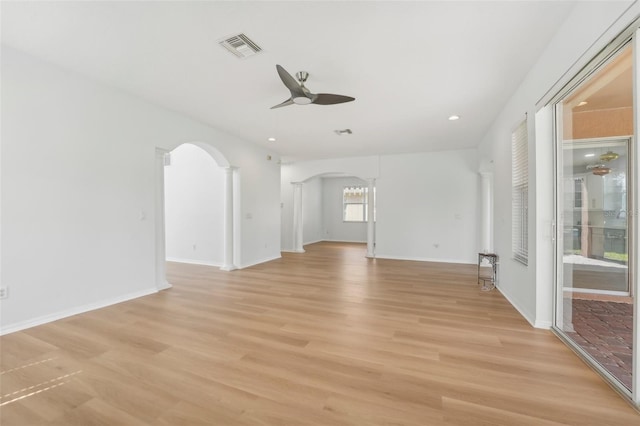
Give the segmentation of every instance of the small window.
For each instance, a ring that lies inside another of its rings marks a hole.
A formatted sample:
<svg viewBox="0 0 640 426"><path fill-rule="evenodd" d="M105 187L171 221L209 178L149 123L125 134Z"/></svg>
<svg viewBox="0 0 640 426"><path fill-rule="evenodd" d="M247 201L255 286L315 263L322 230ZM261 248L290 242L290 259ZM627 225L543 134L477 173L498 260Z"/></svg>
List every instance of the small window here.
<svg viewBox="0 0 640 426"><path fill-rule="evenodd" d="M359 186L343 187L343 221L348 222L366 222L368 219L368 188Z"/></svg>
<svg viewBox="0 0 640 426"><path fill-rule="evenodd" d="M514 259L526 265L528 264L528 145L527 122L526 119L512 132L512 254Z"/></svg>
<svg viewBox="0 0 640 426"><path fill-rule="evenodd" d="M584 178L580 177L574 179L574 208L579 209L583 208L583 196Z"/></svg>

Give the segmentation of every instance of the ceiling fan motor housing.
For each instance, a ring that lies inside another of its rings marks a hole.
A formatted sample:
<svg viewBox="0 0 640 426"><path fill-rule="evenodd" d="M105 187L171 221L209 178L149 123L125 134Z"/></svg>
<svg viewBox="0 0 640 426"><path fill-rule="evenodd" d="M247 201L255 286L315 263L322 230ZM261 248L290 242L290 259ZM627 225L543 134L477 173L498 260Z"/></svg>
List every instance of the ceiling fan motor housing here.
<svg viewBox="0 0 640 426"><path fill-rule="evenodd" d="M302 83L306 82L309 76L309 73L305 71L300 71L296 73L296 79Z"/></svg>

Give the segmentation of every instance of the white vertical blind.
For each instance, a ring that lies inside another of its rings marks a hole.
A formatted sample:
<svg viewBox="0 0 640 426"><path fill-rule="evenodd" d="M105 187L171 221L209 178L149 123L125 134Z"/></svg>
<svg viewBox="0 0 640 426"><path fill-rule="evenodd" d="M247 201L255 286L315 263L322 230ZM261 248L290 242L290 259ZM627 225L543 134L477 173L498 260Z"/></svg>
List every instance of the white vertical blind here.
<svg viewBox="0 0 640 426"><path fill-rule="evenodd" d="M514 259L526 265L528 264L528 142L527 121L525 117L525 120L519 124L512 134L512 254Z"/></svg>

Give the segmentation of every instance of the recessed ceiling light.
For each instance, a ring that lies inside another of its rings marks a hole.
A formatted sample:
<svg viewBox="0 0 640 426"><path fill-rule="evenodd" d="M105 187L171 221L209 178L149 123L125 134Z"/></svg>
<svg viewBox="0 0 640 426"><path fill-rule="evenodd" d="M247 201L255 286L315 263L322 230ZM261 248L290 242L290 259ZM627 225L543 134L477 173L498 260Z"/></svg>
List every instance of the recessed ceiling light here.
<svg viewBox="0 0 640 426"><path fill-rule="evenodd" d="M589 153L584 155L586 156L584 157L593 157L596 155L593 153Z"/></svg>
<svg viewBox="0 0 640 426"><path fill-rule="evenodd" d="M576 106L583 106L589 103L586 101L582 101Z"/></svg>
<svg viewBox="0 0 640 426"><path fill-rule="evenodd" d="M459 120L460 118L460 116L456 115L452 115L448 117L448 120L451 121Z"/></svg>
<svg viewBox="0 0 640 426"><path fill-rule="evenodd" d="M277 139L273 137L269 137L267 140L270 142L275 142L276 140Z"/></svg>

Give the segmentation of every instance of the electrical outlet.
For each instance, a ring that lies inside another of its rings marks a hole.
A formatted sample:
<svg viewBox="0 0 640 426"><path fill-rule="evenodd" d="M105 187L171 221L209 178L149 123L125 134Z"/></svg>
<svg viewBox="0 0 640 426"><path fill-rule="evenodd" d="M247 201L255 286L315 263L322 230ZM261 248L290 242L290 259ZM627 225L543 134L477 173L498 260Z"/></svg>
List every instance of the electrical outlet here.
<svg viewBox="0 0 640 426"><path fill-rule="evenodd" d="M4 299L8 298L9 293L8 292L8 287L4 287L0 288L0 299Z"/></svg>

